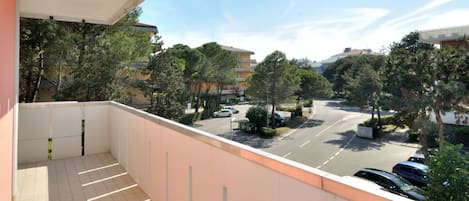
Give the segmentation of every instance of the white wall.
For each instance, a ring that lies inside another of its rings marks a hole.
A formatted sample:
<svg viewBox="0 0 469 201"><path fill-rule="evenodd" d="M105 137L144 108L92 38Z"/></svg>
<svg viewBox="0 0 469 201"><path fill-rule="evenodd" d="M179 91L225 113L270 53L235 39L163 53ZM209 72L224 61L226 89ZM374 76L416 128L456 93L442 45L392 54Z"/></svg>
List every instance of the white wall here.
<svg viewBox="0 0 469 201"><path fill-rule="evenodd" d="M58 159L77 156L81 156L81 147L82 119L85 119L85 154L101 153L108 151L110 147L108 117L108 109L109 105L100 103L55 102L53 103L23 103L19 106L18 163L29 163L33 162L44 161L48 159L48 138L52 137L52 159Z"/></svg>
<svg viewBox="0 0 469 201"><path fill-rule="evenodd" d="M53 159L81 155L80 143L81 127L81 120L85 119L85 146L86 154L98 153L110 151L138 184L141 189L150 196L152 200L161 201L200 200L206 201L235 200L249 201L316 200L361 200L407 200L396 195L374 189L362 189L358 186L345 185L340 177L222 138L113 102L99 102L83 103L70 102L66 103L46 103L20 104L19 114L19 159L20 163L40 161L47 160L47 137L53 137Z"/></svg>
<svg viewBox="0 0 469 201"><path fill-rule="evenodd" d="M442 121L447 124L462 125L464 125L469 126L469 114L461 113L463 114L457 114L453 112L447 112L443 115L441 115L442 117ZM430 115L430 120L434 122L436 121L434 112L431 112ZM459 118L459 122L458 120Z"/></svg>
<svg viewBox="0 0 469 201"><path fill-rule="evenodd" d="M228 201L235 200L249 201L318 200L408 200L402 197L382 191L369 193L367 189L345 185L340 177L275 156L265 152L169 121L159 117L142 112L120 104L111 103L109 114L111 138L111 153L127 170L145 192L154 200L168 200L172 201L189 200L220 201L225 195Z"/></svg>

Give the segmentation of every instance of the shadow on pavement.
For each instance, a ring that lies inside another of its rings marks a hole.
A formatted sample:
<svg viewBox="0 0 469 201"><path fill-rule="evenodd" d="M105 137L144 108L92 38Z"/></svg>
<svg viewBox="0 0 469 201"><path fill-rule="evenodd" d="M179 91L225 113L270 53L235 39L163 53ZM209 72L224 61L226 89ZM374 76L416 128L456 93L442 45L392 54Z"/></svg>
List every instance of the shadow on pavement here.
<svg viewBox="0 0 469 201"><path fill-rule="evenodd" d="M269 148L274 141L276 139L272 138L265 138L261 136L258 134L251 134L238 130L233 130L233 132L232 133L218 134L216 135L230 140L231 140L256 148Z"/></svg>
<svg viewBox="0 0 469 201"><path fill-rule="evenodd" d="M324 142L331 144L340 145L340 148L342 148L354 151L359 151L376 150L380 150L385 144L375 139L375 140L364 139L359 137L355 137L349 144L347 144L354 135L356 135L356 131L350 130L348 131L336 134L341 135L340 139L331 140Z"/></svg>
<svg viewBox="0 0 469 201"><path fill-rule="evenodd" d="M298 128L310 128L322 125L324 122L323 120L313 119L307 119L309 120L305 121L303 125ZM290 128L293 129L295 128Z"/></svg>
<svg viewBox="0 0 469 201"><path fill-rule="evenodd" d="M354 112L366 114L370 114L371 116L371 109L362 109L358 107L352 106L343 105L343 104L336 102L328 102L326 105L326 107L328 107L332 108L336 110L341 110L349 112ZM386 115L393 114L392 112L386 111L381 111L381 115Z"/></svg>
<svg viewBox="0 0 469 201"><path fill-rule="evenodd" d="M405 133L397 132L389 133L380 135L374 139L369 139L361 138L357 136L347 145L347 144L354 135L356 135L356 131L351 130L341 133L336 133L342 137L339 139L326 141L325 143L340 145L340 148L356 151L379 150L387 144L396 144L402 146L413 147L417 148L419 145L415 143L407 143L407 136Z"/></svg>

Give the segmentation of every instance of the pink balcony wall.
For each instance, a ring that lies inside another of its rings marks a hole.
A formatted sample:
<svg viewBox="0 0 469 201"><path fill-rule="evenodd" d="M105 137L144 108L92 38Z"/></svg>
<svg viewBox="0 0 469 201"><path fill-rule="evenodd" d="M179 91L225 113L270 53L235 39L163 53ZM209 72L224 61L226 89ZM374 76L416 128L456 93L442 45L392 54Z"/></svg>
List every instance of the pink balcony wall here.
<svg viewBox="0 0 469 201"><path fill-rule="evenodd" d="M12 194L13 144L14 124L14 107L16 103L15 96L15 68L16 50L15 46L16 38L16 0L2 0L0 8L0 79L0 164L0 200L12 200Z"/></svg>

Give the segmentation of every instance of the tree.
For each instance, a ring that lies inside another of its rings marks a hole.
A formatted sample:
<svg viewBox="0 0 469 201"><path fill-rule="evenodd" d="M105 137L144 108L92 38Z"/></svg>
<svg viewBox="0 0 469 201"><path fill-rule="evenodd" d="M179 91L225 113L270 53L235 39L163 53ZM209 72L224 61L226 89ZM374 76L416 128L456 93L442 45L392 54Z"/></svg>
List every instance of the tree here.
<svg viewBox="0 0 469 201"><path fill-rule="evenodd" d="M248 118L250 123L252 123L256 125L256 130L260 132L261 128L267 126L267 112L268 112L264 107L260 107L258 106L256 107L250 107L247 112L246 114L246 118Z"/></svg>
<svg viewBox="0 0 469 201"><path fill-rule="evenodd" d="M297 68L289 63L284 53L276 51L267 56L262 62L257 65L254 73L248 80L248 87L245 92L249 95L259 99L268 98L272 106L271 117L272 127L275 127L275 117L274 113L276 104L283 102L291 97L299 89L300 81L297 71Z"/></svg>
<svg viewBox="0 0 469 201"><path fill-rule="evenodd" d="M379 69L385 64L384 56L380 55L359 55L355 56L350 56L342 58L331 64L326 68L323 74L333 85L333 89L336 95L346 97L350 95L350 91L346 91L346 86L348 82L356 78L360 70L363 66L368 65L372 67L375 71L379 71Z"/></svg>
<svg viewBox="0 0 469 201"><path fill-rule="evenodd" d="M178 44L167 51L170 51L172 55L177 57L181 59L185 62L183 74L183 79L186 86L186 91L192 91L192 98L191 102L195 108L195 112L197 113L200 106L200 102L202 93L201 92L205 82L206 84L213 72L212 66L210 64L206 56L197 49L192 49L186 45Z"/></svg>
<svg viewBox="0 0 469 201"><path fill-rule="evenodd" d="M87 101L94 100L117 100L125 103L127 86L126 85L128 77L120 77L119 71L128 66L131 62L141 58L147 58L151 51L151 43L149 34L132 28L141 13L141 9L135 9L115 24L111 26L88 24L84 23L76 25L74 45L77 50L77 56L73 62L75 67L72 73L73 82L64 92L64 99Z"/></svg>
<svg viewBox="0 0 469 201"><path fill-rule="evenodd" d="M437 151L435 155L429 158L426 163L429 167L428 176L430 183L426 188L425 194L426 200L433 201L469 201L469 156L458 153L462 146L455 146L448 143L441 142L439 143L444 145Z"/></svg>
<svg viewBox="0 0 469 201"><path fill-rule="evenodd" d="M204 54L207 58L213 70L213 72L207 81L209 83L213 83L216 85L218 101L217 99L217 106L220 103L222 90L228 85L232 85L236 84L234 69L236 67L237 63L236 57L229 51L222 49L217 43L214 42L210 43L206 43L197 49Z"/></svg>
<svg viewBox="0 0 469 201"><path fill-rule="evenodd" d="M58 42L63 37L61 34L57 34L60 26L54 20L38 20L22 18L21 20L20 33L20 79L20 101L25 102L34 102L38 100L39 90L42 81L46 74L49 74L52 68L57 64L58 60L56 52L62 48Z"/></svg>
<svg viewBox="0 0 469 201"><path fill-rule="evenodd" d="M146 80L146 85L151 91L151 104L148 111L154 114L170 119L177 120L184 114L184 94L183 71L185 61L171 54L171 51L167 50L163 50L162 52L152 56L145 72L150 76L150 79Z"/></svg>
<svg viewBox="0 0 469 201"><path fill-rule="evenodd" d="M424 151L426 152L427 129L428 115L427 109L435 113L440 141L444 141L443 130L443 123L440 115L447 111L458 110L461 102L468 90L467 82L469 67L467 63L467 55L465 52L456 50L451 48L445 48L434 50L431 46L424 44L419 44L418 39L418 34L412 33L402 39L400 43L393 44L389 58L383 72L387 76L384 89L386 104L389 108L398 110L401 115L408 118L409 126L414 129L419 128L414 126L414 122L419 119L420 125L420 138Z"/></svg>
<svg viewBox="0 0 469 201"><path fill-rule="evenodd" d="M299 69L298 72L301 81L300 82L300 89L296 94L302 99L324 98L328 98L332 96L333 95L332 86L326 78L321 75L318 74L309 69Z"/></svg>

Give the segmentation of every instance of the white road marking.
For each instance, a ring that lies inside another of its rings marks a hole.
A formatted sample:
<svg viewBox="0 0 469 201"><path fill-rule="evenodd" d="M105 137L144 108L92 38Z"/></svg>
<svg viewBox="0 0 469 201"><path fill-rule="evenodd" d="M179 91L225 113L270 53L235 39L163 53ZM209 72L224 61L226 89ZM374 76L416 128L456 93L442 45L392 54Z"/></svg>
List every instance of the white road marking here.
<svg viewBox="0 0 469 201"><path fill-rule="evenodd" d="M282 156L285 158L293 153L291 152L288 153Z"/></svg>
<svg viewBox="0 0 469 201"><path fill-rule="evenodd" d="M296 132L298 128L304 128L304 126L311 118L312 120L312 118L316 112L316 106L314 106L315 105L313 101L313 104L313 113L309 116L307 121L306 121L302 124L296 128L291 130L291 131L284 135L283 135L277 139L280 141L289 136L295 132Z"/></svg>
<svg viewBox="0 0 469 201"><path fill-rule="evenodd" d="M319 136L327 130L329 129L338 123L342 121L342 119L341 119L337 121L332 124L319 132L319 133L314 136L317 137Z"/></svg>
<svg viewBox="0 0 469 201"><path fill-rule="evenodd" d="M310 143L311 143L311 140L309 140L305 142L299 146L301 148L305 146Z"/></svg>
<svg viewBox="0 0 469 201"><path fill-rule="evenodd" d="M325 165L332 160L342 152L347 147L356 136L355 133L350 140L349 138L349 140L345 145L343 148L339 149L339 151L337 152L327 160L325 161L320 165L315 168L319 169L323 166Z"/></svg>

